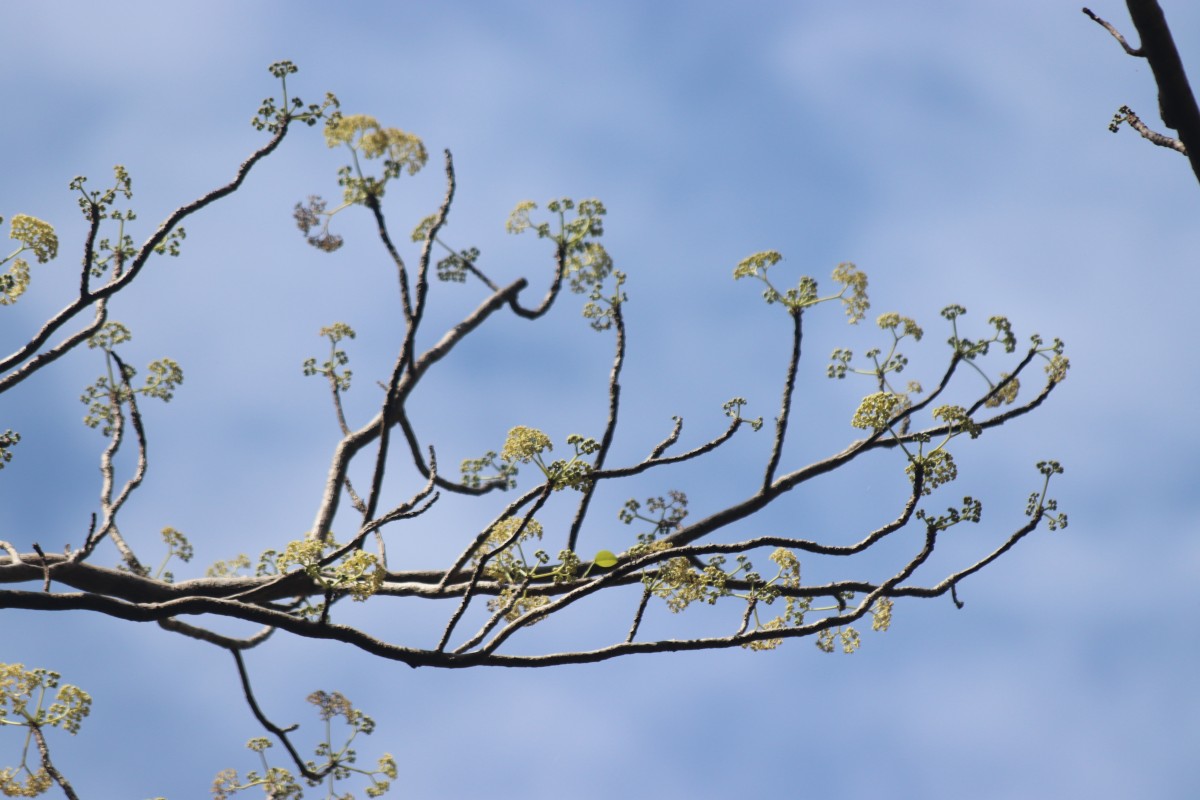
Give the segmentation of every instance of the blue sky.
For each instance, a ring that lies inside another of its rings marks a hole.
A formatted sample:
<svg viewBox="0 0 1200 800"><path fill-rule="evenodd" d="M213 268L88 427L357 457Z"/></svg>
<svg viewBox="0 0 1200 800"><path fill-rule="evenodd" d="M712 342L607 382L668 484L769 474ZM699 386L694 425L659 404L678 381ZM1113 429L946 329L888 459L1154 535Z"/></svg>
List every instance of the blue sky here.
<svg viewBox="0 0 1200 800"><path fill-rule="evenodd" d="M395 753L409 797L712 796L735 792L807 797L1176 797L1194 794L1200 703L1196 690L1200 435L1187 424L1200 384L1188 344L1195 302L1199 188L1181 156L1105 126L1122 103L1154 119L1152 76L1069 2L817 3L202 3L34 3L3 8L6 123L0 131L0 216L28 213L55 223L64 245L57 263L36 268L32 291L0 321L0 346L8 352L68 298L84 228L66 184L79 173L100 185L116 162L131 169L142 239L163 214L225 180L262 139L246 122L275 86L265 65L286 57L302 68L288 85L307 101L333 90L348 113L368 113L454 152L460 188L447 236L459 246L478 246L498 278L544 280L550 263L535 242L505 236L502 222L518 200L597 196L609 206L606 246L628 278L630 351L616 460L640 458L680 414L694 443L722 428L721 402L742 394L752 414L774 415L788 346L786 319L730 274L738 260L761 249L781 250L788 282L852 260L870 275L873 314L898 309L927 328L910 370L928 383L946 355L937 310L957 301L976 325L1006 313L1022 340L1034 331L1066 340L1072 374L1042 410L959 450L963 475L932 508L969 494L985 499L985 518L945 548L962 565L1019 525L1038 459L1057 457L1068 469L1054 492L1072 520L1065 532L1040 531L962 587L963 611L946 600L899 602L891 632L869 635L854 656L825 655L804 640L767 654L728 652L648 657L546 671L416 671L325 644L281 638L248 659L263 703L278 720L315 724L302 699L313 689L341 690L380 722L360 754ZM324 387L299 375L303 359L322 352L316 329L340 319L357 328L348 413L365 421L394 352L399 316L392 276L362 217L339 220L348 245L332 258L305 247L290 218L292 204L313 192L335 197L337 158L314 131L297 130L236 195L189 222L183 258L159 263L113 303L112 317L131 325L135 364L170 355L183 365L187 380L172 404L149 410L152 470L121 526L149 552L164 524L189 534L198 564L281 545L308 529L337 432ZM85 797L201 797L218 769L254 767L243 741L261 733L240 699L228 655L161 631L79 614L48 616L4 611L0 660L51 667L94 693L96 708L78 737L52 741L57 762ZM429 381L413 412L448 464L498 446L512 424L537 424L556 436L600 433L610 344L578 318L579 299L570 295L538 326L504 319ZM81 541L98 496L101 435L82 426L78 395L101 368L93 353L78 353L0 398L0 423L25 437L0 481L0 539L52 548ZM867 387L823 378L830 349L876 342L831 307L810 315L787 468L821 457L855 438L848 419ZM796 492L743 531L789 531L840 540L895 514L900 465L882 460L855 474ZM711 462L621 493L594 546L625 547L614 510L625 496L686 488L696 517L752 489L766 454L766 434L737 441ZM432 564L489 511L446 505L413 525L407 558ZM442 195L437 168L388 191L389 214L399 232L432 210ZM438 285L426 343L478 300L476 288ZM1200 60L1200 9L1163 2L1189 66ZM399 638L428 629L413 606L371 620ZM1120 2L1093 8L1132 34ZM13 762L20 737L0 735L0 764ZM698 623L662 613L654 624L693 631Z"/></svg>

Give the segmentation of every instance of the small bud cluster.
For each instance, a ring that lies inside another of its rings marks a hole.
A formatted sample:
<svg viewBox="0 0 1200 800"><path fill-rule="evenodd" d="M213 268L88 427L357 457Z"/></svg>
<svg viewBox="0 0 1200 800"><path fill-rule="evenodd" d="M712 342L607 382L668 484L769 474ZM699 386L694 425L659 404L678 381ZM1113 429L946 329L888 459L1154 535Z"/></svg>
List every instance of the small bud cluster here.
<svg viewBox="0 0 1200 800"><path fill-rule="evenodd" d="M103 350L105 354L108 374L97 379L81 396L81 401L90 407L83 421L90 428L101 427L103 435L111 437L123 418L123 407L132 403L137 394L169 402L184 378L180 365L172 359L164 358L149 364L147 376L143 386L135 388L129 384L138 371L117 358L113 352L116 347L131 340L132 336L128 328L120 322L109 321L88 340L88 348Z"/></svg>

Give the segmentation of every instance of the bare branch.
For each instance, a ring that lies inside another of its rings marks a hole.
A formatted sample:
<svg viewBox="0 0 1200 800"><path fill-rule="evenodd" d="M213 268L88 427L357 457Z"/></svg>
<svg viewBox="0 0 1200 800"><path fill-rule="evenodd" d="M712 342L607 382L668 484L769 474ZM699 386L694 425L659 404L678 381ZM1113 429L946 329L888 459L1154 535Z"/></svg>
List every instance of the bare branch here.
<svg viewBox="0 0 1200 800"><path fill-rule="evenodd" d="M79 800L78 796L69 782L56 768L50 758L49 749L40 726L30 725L29 730L36 743L39 753L42 767L60 787L68 800Z"/></svg>
<svg viewBox="0 0 1200 800"><path fill-rule="evenodd" d="M1120 44L1128 55L1138 57L1145 57L1143 51L1139 48L1135 49L1130 46L1122 34L1111 24L1095 14L1089 9L1085 7L1082 12L1107 30Z"/></svg>

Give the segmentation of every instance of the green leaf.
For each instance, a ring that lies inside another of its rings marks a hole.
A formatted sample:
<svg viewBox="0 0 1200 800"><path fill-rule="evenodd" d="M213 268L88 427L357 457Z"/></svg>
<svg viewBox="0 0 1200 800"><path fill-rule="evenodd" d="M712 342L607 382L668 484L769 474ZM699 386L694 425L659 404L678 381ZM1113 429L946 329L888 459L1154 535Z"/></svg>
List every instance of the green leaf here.
<svg viewBox="0 0 1200 800"><path fill-rule="evenodd" d="M599 550L596 554L593 560L596 565L603 568L611 568L617 564L617 558L610 550Z"/></svg>

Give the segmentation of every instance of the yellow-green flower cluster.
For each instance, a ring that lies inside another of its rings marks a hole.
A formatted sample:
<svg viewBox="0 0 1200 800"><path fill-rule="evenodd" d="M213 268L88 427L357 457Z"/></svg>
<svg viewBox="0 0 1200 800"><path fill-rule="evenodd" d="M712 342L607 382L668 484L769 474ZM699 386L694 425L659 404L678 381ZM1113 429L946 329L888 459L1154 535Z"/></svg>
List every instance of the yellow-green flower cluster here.
<svg viewBox="0 0 1200 800"><path fill-rule="evenodd" d="M297 800L302 797L302 788L290 771L284 768L270 767L261 772L255 771L247 772L244 784L239 780L237 770L227 769L220 772L215 778L211 788L213 800L226 800L239 791L255 787L262 787L268 797L281 800ZM263 740L252 740L247 746L253 749L252 745Z"/></svg>
<svg viewBox="0 0 1200 800"><path fill-rule="evenodd" d="M1060 353L1054 355L1044 369L1052 383L1058 383L1065 379L1070 363L1067 357Z"/></svg>
<svg viewBox="0 0 1200 800"><path fill-rule="evenodd" d="M307 769L325 776L329 792L326 797L350 799L354 795L338 791L334 785L339 781L346 780L357 774L371 781L365 789L367 797L379 797L387 793L398 776L398 770L394 757L386 753L378 759L378 765L373 771L356 766L357 754L350 746L358 734L370 735L375 727L374 721L360 710L353 708L349 700L341 694L317 691L306 699L318 707L320 719L325 723L325 738L315 747L315 753L323 762L307 761ZM238 791L260 786L269 797L281 800L300 800L303 790L289 769L268 766L266 752L273 744L264 737L257 737L247 742L247 747L259 757L262 769L247 772L243 783L235 769L226 769L217 775L211 789L215 800L226 800ZM346 741L338 747L332 742L330 721L340 716L350 729Z"/></svg>
<svg viewBox="0 0 1200 800"><path fill-rule="evenodd" d="M847 262L839 265L832 273L833 280L843 286L842 290L838 297L842 300L847 315L851 323L856 323L863 318L870 305L867 295L868 278L866 274L860 270L852 263Z"/></svg>
<svg viewBox="0 0 1200 800"><path fill-rule="evenodd" d="M233 577L243 570L249 570L252 565L251 561L248 555L244 554L239 554L235 558L228 560L222 560L215 562L207 568L205 573L206 577L217 578Z"/></svg>
<svg viewBox="0 0 1200 800"><path fill-rule="evenodd" d="M724 558L716 555L703 570L697 570L687 558L679 557L670 559L663 563L656 572L646 576L643 580L655 595L665 600L669 609L674 613L680 612L693 602L702 601L712 605L721 597L729 593L725 586L729 575L723 570Z"/></svg>
<svg viewBox="0 0 1200 800"><path fill-rule="evenodd" d="M337 321L333 325L320 328L318 335L328 338L330 342L330 357L318 367L314 356L306 359L303 365L304 376L325 375L336 391L349 391L353 370L345 369L339 372L338 368L347 365L349 360L347 353L336 346L344 338L352 339L356 337L355 331L347 324Z"/></svg>
<svg viewBox="0 0 1200 800"><path fill-rule="evenodd" d="M777 587L794 588L800 587L801 562L794 552L785 548L778 548L768 557L780 567L778 574L755 594L768 604L773 604L780 594ZM785 597L785 609L783 613L765 623L758 624L755 630L783 630L790 627L803 625L805 614L811 609L811 598L789 596ZM755 651L773 650L782 644L783 638L773 638L746 643L742 647Z"/></svg>
<svg viewBox="0 0 1200 800"><path fill-rule="evenodd" d="M1001 372L999 384L1002 384L1001 388L989 397L985 402L985 406L991 408L996 408L1003 404L1012 404L1017 399L1020 388L1020 382L1018 378L1012 377L1010 381L1010 374L1005 372Z"/></svg>
<svg viewBox="0 0 1200 800"><path fill-rule="evenodd" d="M513 489L516 485L515 476L519 469L509 461L497 462L497 454L493 451L487 451L479 459L464 459L461 463L462 483L469 488L480 488L486 479L489 483L495 483L506 489ZM483 476L484 470L494 470L495 474L487 477Z"/></svg>
<svg viewBox="0 0 1200 800"><path fill-rule="evenodd" d="M0 266L11 260L12 264L5 273L0 274L0 306L13 304L27 289L30 281L29 263L18 256L29 249L40 264L57 257L58 240L52 225L41 220L24 214L17 214L12 218L10 238L18 240L22 246L0 261Z"/></svg>
<svg viewBox="0 0 1200 800"><path fill-rule="evenodd" d="M512 461L518 461L522 463L528 463L539 457L542 452L553 449L552 443L547 435L539 430L525 426L516 426L510 430L501 452L501 458Z"/></svg>
<svg viewBox="0 0 1200 800"><path fill-rule="evenodd" d="M133 388L126 384L136 375L136 369L125 363L119 377L116 373L110 354L107 358L108 375L99 377L96 382L87 388L81 398L81 402L89 405L89 411L84 420L85 424L94 428L103 424L102 432L106 436L111 435L121 414L121 405L130 402L134 393L169 401L184 377L180 364L170 359L161 359L148 365L149 374L143 387ZM117 345L130 341L132 337L128 328L121 323L113 321L107 323L88 340L88 348L99 348L109 355Z"/></svg>
<svg viewBox="0 0 1200 800"><path fill-rule="evenodd" d="M0 663L0 725L11 725L29 727L59 727L73 734L77 732L83 720L90 713L91 697L79 687L69 684L59 686L60 674L41 668L26 670L22 664L10 664ZM46 691L57 688L54 702L43 709Z"/></svg>
<svg viewBox="0 0 1200 800"><path fill-rule="evenodd" d="M345 205L361 204L382 198L387 181L398 178L405 171L412 176L427 163L428 154L423 143L419 137L396 128L383 128L373 116L333 114L327 119L325 127L326 143L331 147L343 145L351 150L353 163L339 169L339 183L344 189ZM359 158L360 153L364 159L383 158L384 167L382 177L364 175ZM313 214L298 213L297 220L302 227L312 228ZM333 242L318 236L313 244L324 249L336 249ZM315 215L320 210L312 209Z"/></svg>
<svg viewBox="0 0 1200 800"><path fill-rule="evenodd" d="M524 426L517 426L510 430L500 454L501 459L510 465L515 462L535 464L556 491L568 488L584 489L590 484L592 465L581 459L598 451L600 445L593 439L574 434L567 436L567 443L574 447L574 454L570 460L559 459L547 464L541 454L553 448L551 441L541 430ZM489 453L480 461L464 461L463 468L465 478L478 480L477 475L485 467L490 465ZM515 474L516 469L510 467L505 476Z"/></svg>
<svg viewBox="0 0 1200 800"><path fill-rule="evenodd" d="M31 250L39 263L45 263L56 257L59 244L55 230L49 223L25 214L16 214L11 221L10 238L20 241L23 250Z"/></svg>
<svg viewBox="0 0 1200 800"><path fill-rule="evenodd" d="M325 139L329 148L344 144L357 150L370 159L385 157L414 176L427 162L428 153L420 137L395 128L383 128L375 117L363 114L343 115L329 121L324 130Z"/></svg>
<svg viewBox="0 0 1200 800"><path fill-rule="evenodd" d="M844 627L823 629L818 635L816 642L818 648L827 653L832 653L839 642L844 653L849 654L855 652L860 646L860 634L852 627Z"/></svg>
<svg viewBox="0 0 1200 800"><path fill-rule="evenodd" d="M743 644L742 648L758 652L777 649L783 643L784 639L776 637L776 638L763 639L751 641ZM780 630L786 628L787 625L783 617L778 616L758 626L757 630L764 631Z"/></svg>
<svg viewBox="0 0 1200 800"><path fill-rule="evenodd" d="M190 561L194 554L194 549L184 534L173 527L168 526L161 529L161 536L167 547L167 553L154 577L159 578L167 582L172 582L174 578L173 574L164 568L173 556L186 563Z"/></svg>
<svg viewBox="0 0 1200 800"><path fill-rule="evenodd" d="M763 424L763 420L761 416L754 419L743 418L740 413L742 409L748 402L744 397L735 397L722 405L724 414L732 419L749 424L754 431L760 430Z"/></svg>
<svg viewBox="0 0 1200 800"><path fill-rule="evenodd" d="M377 556L357 548L342 556L337 564L322 564L326 550L337 550L340 546L331 540L324 541L307 539L290 542L283 553L275 559L276 570L282 574L294 567L299 567L320 587L327 590L348 592L356 601L363 601L378 591L384 580L385 572Z"/></svg>
<svg viewBox="0 0 1200 800"><path fill-rule="evenodd" d="M504 585L498 596L489 599L487 606L493 612L503 611L505 619L511 622L526 613L549 603L549 597L529 593L527 584L530 580L550 578L554 583L568 583L576 579L581 562L576 554L568 550L559 551L559 565L550 567L548 554L540 549L533 554L533 564L526 556L521 543L543 538L543 527L538 521L509 517L494 525L483 546L473 554L472 562L477 565L486 554L491 554L484 569L484 575ZM545 568L543 572L538 572L539 567Z"/></svg>
<svg viewBox="0 0 1200 800"><path fill-rule="evenodd" d="M530 567L524 556L521 544L532 539L541 539L544 531L542 525L536 520L531 519L527 521L517 517L508 517L496 523L493 527L482 547L476 550L473 556L473 563L478 563L485 554L492 553L485 568L485 574L495 580L505 582L518 582L524 578ZM523 522L525 526L516 534Z"/></svg>
<svg viewBox="0 0 1200 800"><path fill-rule="evenodd" d="M612 326L618 308L626 299L622 286L625 276L615 271L612 259L598 239L604 234L603 219L607 212L602 202L594 198L575 201L570 198L558 198L547 203L546 210L557 217L557 234L548 222L534 222L531 215L539 207L531 200L520 201L511 213L505 225L507 232L518 235L529 229L536 231L538 237L552 240L558 247L558 255L563 271L559 278L566 277L571 292L588 295L589 302L584 305L584 315L595 330L605 330ZM603 288L607 279L616 274L616 288L607 294Z"/></svg>
<svg viewBox="0 0 1200 800"><path fill-rule="evenodd" d="M519 234L535 226L530 217L531 213L537 209L537 204L529 199L518 203L510 214L505 226L507 232L511 234ZM550 235L549 223L541 223L535 227L540 237L545 238Z"/></svg>
<svg viewBox="0 0 1200 800"><path fill-rule="evenodd" d="M770 250L756 253L740 261L733 272L733 276L735 280L748 277L753 277L764 279L769 268L782 260L782 255L777 251Z"/></svg>
<svg viewBox="0 0 1200 800"><path fill-rule="evenodd" d="M20 434L10 429L0 432L0 469L3 469L5 464L11 460L13 456L9 449L19 443L21 438Z"/></svg>
<svg viewBox="0 0 1200 800"><path fill-rule="evenodd" d="M117 345L130 341L132 337L128 327L118 321L111 321L107 323L88 339L88 348L99 348L105 351L110 351Z"/></svg>
<svg viewBox="0 0 1200 800"><path fill-rule="evenodd" d="M549 598L543 595L533 595L523 590L519 595L520 587L510 585L505 587L498 596L488 599L487 608L494 613L504 609L504 619L509 622L514 621L524 614L541 607L549 603Z"/></svg>
<svg viewBox="0 0 1200 800"><path fill-rule="evenodd" d="M968 416L965 409L956 405L943 405L935 409L932 413L933 418L942 420L950 429L948 433L952 436L965 432L969 434L972 439L979 436L981 432L981 427Z"/></svg>
<svg viewBox="0 0 1200 800"><path fill-rule="evenodd" d="M873 630L883 632L889 629L891 622L894 603L888 598L884 597L876 601L871 611L873 618Z"/></svg>
<svg viewBox="0 0 1200 800"><path fill-rule="evenodd" d="M767 276L768 270L783 258L778 251L769 250L753 254L739 262L733 273L735 280L749 277L759 279L766 287L762 295L768 304L781 303L793 313L818 303L834 300L841 300L845 306L849 321L853 324L862 319L870 305L867 296L867 276L851 263L843 263L833 270L832 279L843 286L838 294L822 298L818 296L817 282L809 276L802 276L796 288L781 292L775 288Z"/></svg>
<svg viewBox="0 0 1200 800"><path fill-rule="evenodd" d="M29 264L23 259L15 259L6 273L0 274L0 306L12 304L26 291L30 282Z"/></svg>
<svg viewBox="0 0 1200 800"><path fill-rule="evenodd" d="M951 454L943 449L937 449L926 455L922 456L914 456L906 467L906 472L911 480L915 480L917 464L921 466L923 474L922 495L928 495L935 489L944 484L954 480L957 476L957 467Z"/></svg>
<svg viewBox="0 0 1200 800"><path fill-rule="evenodd" d="M982 502L970 496L966 496L960 509L948 508L946 513L936 516L931 516L923 509L918 509L915 513L916 517L924 522L929 530L941 531L947 529L963 522L977 523L981 520Z"/></svg>
<svg viewBox="0 0 1200 800"><path fill-rule="evenodd" d="M912 319L895 312L889 312L878 316L877 323L879 328L896 332L898 328L900 333L896 333L897 338L909 336L918 341L923 337L923 331L917 323Z"/></svg>
<svg viewBox="0 0 1200 800"><path fill-rule="evenodd" d="M903 404L903 397L891 392L877 392L864 398L853 416L851 423L853 427L864 429L882 430L888 427L890 421Z"/></svg>

